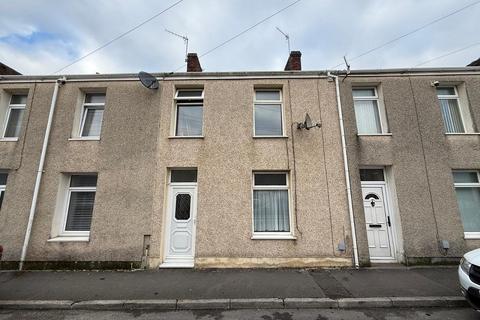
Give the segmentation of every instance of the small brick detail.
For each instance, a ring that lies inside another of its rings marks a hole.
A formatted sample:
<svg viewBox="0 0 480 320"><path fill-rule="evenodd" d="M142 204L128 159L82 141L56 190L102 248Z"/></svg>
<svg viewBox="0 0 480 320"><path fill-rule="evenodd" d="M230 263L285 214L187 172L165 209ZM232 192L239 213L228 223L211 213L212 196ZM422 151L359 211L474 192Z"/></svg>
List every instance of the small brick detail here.
<svg viewBox="0 0 480 320"><path fill-rule="evenodd" d="M200 64L199 59L196 53L188 53L187 58L187 72L202 72L202 69Z"/></svg>
<svg viewBox="0 0 480 320"><path fill-rule="evenodd" d="M299 51L291 51L290 54L289 58L285 66L285 71L300 71L302 70L301 65L301 52Z"/></svg>

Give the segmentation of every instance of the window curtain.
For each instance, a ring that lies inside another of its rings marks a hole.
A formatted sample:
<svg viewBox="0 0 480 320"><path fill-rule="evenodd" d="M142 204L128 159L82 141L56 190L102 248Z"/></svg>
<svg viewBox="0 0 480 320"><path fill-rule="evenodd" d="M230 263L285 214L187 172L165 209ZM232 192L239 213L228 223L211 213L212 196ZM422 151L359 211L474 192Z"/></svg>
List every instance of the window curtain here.
<svg viewBox="0 0 480 320"><path fill-rule="evenodd" d="M82 136L100 136L104 109L98 109L88 108L86 114Z"/></svg>
<svg viewBox="0 0 480 320"><path fill-rule="evenodd" d="M91 223L94 204L95 196L95 192L72 192L70 196L70 200L68 213L65 230L68 231L89 231Z"/></svg>
<svg viewBox="0 0 480 320"><path fill-rule="evenodd" d="M455 99L440 99L440 103L445 127L447 133L463 133L464 129L459 108L458 101Z"/></svg>
<svg viewBox="0 0 480 320"><path fill-rule="evenodd" d="M358 133L381 133L381 128L379 114L378 110L377 101L373 100L357 100L354 102L355 110L357 127Z"/></svg>
<svg viewBox="0 0 480 320"><path fill-rule="evenodd" d="M288 190L254 190L254 232L289 232L289 220L288 197Z"/></svg>
<svg viewBox="0 0 480 320"><path fill-rule="evenodd" d="M461 216L464 229L465 232L480 232L480 188L472 188L463 187L459 188L456 188L456 192L458 204Z"/></svg>
<svg viewBox="0 0 480 320"><path fill-rule="evenodd" d="M24 113L24 109L11 109L7 125L7 127L5 131L5 137L19 137L20 135L21 127Z"/></svg>

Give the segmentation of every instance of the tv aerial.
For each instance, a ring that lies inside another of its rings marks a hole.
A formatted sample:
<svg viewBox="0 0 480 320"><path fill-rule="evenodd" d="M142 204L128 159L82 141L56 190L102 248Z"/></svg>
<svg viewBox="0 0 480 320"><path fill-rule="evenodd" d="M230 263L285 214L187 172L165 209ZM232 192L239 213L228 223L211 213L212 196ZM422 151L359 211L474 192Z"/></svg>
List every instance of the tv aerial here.
<svg viewBox="0 0 480 320"><path fill-rule="evenodd" d="M313 123L308 113L306 113L305 119L303 123L298 123L297 125L297 129L304 129L308 130L315 127L320 128L322 124L318 123Z"/></svg>
<svg viewBox="0 0 480 320"><path fill-rule="evenodd" d="M140 71L138 75L140 81L146 88L151 89L157 89L159 88L159 84L158 81L155 76L143 71Z"/></svg>
<svg viewBox="0 0 480 320"><path fill-rule="evenodd" d="M185 62L187 62L188 48L188 40L189 40L187 36L181 35L167 29L165 29L165 31L173 35L182 39L183 39L185 46Z"/></svg>
<svg viewBox="0 0 480 320"><path fill-rule="evenodd" d="M289 34L288 34L284 32L278 27L275 28L284 36L286 41L287 41L288 51L289 55L291 51L290 48L290 38Z"/></svg>

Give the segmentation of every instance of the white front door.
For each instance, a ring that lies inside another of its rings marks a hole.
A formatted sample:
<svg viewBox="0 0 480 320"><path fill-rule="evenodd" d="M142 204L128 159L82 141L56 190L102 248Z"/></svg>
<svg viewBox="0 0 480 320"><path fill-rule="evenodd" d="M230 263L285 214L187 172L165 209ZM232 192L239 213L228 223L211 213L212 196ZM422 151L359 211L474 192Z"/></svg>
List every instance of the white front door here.
<svg viewBox="0 0 480 320"><path fill-rule="evenodd" d="M366 226L370 259L373 260L386 261L395 259L393 247L393 241L390 215L388 211L388 203L385 198L386 194L384 185L362 185L362 191Z"/></svg>
<svg viewBox="0 0 480 320"><path fill-rule="evenodd" d="M194 266L195 233L196 213L196 199L197 189L196 184L178 184L170 183L169 190L167 212L167 225L165 237L165 257L164 262L160 267L175 268L190 268Z"/></svg>

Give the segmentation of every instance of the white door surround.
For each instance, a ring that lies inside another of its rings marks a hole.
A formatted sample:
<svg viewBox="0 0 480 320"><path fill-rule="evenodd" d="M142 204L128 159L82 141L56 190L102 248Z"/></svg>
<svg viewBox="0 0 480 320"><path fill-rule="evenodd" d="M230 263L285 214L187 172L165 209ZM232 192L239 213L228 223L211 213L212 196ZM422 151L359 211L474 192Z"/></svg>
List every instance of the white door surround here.
<svg viewBox="0 0 480 320"><path fill-rule="evenodd" d="M164 240L164 262L159 266L162 268L191 268L194 266L195 244L195 235L197 196L197 183L170 183L168 186L168 196L166 216L166 224Z"/></svg>
<svg viewBox="0 0 480 320"><path fill-rule="evenodd" d="M393 229L393 224L394 220L390 209L388 196L385 181L362 181L362 194L368 243L370 258L371 262L397 262L395 244L395 239Z"/></svg>

